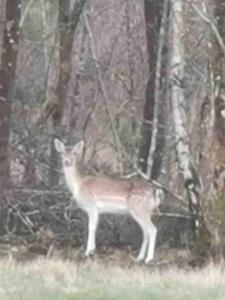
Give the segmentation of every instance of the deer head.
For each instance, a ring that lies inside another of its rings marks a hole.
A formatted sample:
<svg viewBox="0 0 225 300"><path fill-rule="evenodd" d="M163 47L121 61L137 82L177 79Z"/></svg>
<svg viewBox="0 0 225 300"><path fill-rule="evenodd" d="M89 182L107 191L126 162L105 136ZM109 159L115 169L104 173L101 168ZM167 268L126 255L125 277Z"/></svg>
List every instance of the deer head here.
<svg viewBox="0 0 225 300"><path fill-rule="evenodd" d="M63 167L66 168L74 166L78 159L79 160L80 160L83 152L84 145L84 141L81 141L76 144L77 145L71 146L65 146L63 142L62 143L59 139L55 139L54 142L55 147L56 149L60 154L62 159Z"/></svg>

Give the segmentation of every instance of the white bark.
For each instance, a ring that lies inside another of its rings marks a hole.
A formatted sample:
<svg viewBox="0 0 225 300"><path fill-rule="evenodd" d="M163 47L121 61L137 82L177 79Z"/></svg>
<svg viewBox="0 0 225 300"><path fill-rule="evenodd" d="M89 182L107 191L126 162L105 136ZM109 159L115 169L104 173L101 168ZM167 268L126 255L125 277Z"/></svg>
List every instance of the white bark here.
<svg viewBox="0 0 225 300"><path fill-rule="evenodd" d="M171 46L170 67L169 74L171 86L171 98L172 114L174 126L175 144L180 171L183 177L188 194L191 206L196 214L198 214L198 201L199 187L201 187L201 181L194 166L189 145L189 140L186 128L186 119L185 100L183 84L184 70L184 55L183 36L184 32L183 11L183 0L171 0Z"/></svg>

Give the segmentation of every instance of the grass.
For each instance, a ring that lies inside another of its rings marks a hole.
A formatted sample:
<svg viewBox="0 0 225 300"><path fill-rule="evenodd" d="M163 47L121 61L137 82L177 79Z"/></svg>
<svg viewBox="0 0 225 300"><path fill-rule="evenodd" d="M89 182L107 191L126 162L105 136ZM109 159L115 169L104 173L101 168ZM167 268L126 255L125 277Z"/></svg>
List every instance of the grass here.
<svg viewBox="0 0 225 300"><path fill-rule="evenodd" d="M204 269L196 271L189 271L179 270L174 267L163 271L156 270L152 270L151 266L129 265L122 265L110 262L106 263L99 260L88 260L83 262L67 261L63 261L60 259L39 259L28 263L17 263L11 260L0 260L0 300L74 300L78 299L93 300L148 300L169 299L178 300L202 299L207 300L225 300L225 273L221 268L217 268L210 266Z"/></svg>

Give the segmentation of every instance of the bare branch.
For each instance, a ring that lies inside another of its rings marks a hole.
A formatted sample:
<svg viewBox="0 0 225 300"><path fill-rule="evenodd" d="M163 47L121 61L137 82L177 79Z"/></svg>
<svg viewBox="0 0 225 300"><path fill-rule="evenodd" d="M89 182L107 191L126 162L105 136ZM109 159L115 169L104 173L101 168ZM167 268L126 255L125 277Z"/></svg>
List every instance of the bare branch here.
<svg viewBox="0 0 225 300"><path fill-rule="evenodd" d="M225 57L225 45L221 36L218 29L217 28L213 20L209 16L204 13L194 4L192 4L192 6L194 10L200 17L201 18L208 24L209 24L222 50Z"/></svg>
<svg viewBox="0 0 225 300"><path fill-rule="evenodd" d="M152 214L156 216L169 217L176 218L187 219L191 220L193 218L191 217L193 216L189 215L174 213L154 213Z"/></svg>
<svg viewBox="0 0 225 300"><path fill-rule="evenodd" d="M23 14L21 17L20 24L19 22L19 27L20 29L23 25L28 13L29 13L29 9L30 9L35 0L30 0L26 6Z"/></svg>
<svg viewBox="0 0 225 300"><path fill-rule="evenodd" d="M98 62L97 54L96 53L94 41L93 36L90 25L89 24L88 18L86 13L83 13L84 18L86 27L89 35L91 45L91 49L94 62L96 67L98 78L99 85L102 93L105 105L106 111L108 115L110 123L110 127L111 127L114 138L118 152L122 156L120 149L121 149L121 142L118 134L114 124L114 118L111 111L109 107L108 99L109 99L105 85L103 81L102 74Z"/></svg>

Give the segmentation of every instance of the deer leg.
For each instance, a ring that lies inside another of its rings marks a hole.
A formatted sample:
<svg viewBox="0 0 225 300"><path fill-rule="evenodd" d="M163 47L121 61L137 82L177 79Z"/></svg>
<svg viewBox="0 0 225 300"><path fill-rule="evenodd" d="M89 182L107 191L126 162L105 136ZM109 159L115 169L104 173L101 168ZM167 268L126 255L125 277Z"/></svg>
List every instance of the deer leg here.
<svg viewBox="0 0 225 300"><path fill-rule="evenodd" d="M89 212L88 213L88 236L87 247L85 252L85 256L88 256L93 253L96 247L95 241L96 231L98 223L99 215L98 217L98 212L97 210L93 210Z"/></svg>
<svg viewBox="0 0 225 300"><path fill-rule="evenodd" d="M139 252L138 256L136 260L139 261L140 261L144 260L149 242L149 236L147 228L147 225L149 221L148 218L149 218L148 214L146 217L142 215L143 214L137 211L138 210L134 210L130 212L132 216L139 225L141 227L143 235L143 239L140 251Z"/></svg>
<svg viewBox="0 0 225 300"><path fill-rule="evenodd" d="M154 257L155 241L156 243L157 230L153 223L151 222L150 221L148 227L147 231L149 236L149 242L147 254L145 261L145 263L149 263L153 258Z"/></svg>
<svg viewBox="0 0 225 300"><path fill-rule="evenodd" d="M148 244L148 233L145 229L145 228L142 227L143 237L143 239L140 251L137 258L137 261L141 261L144 260L145 257Z"/></svg>

